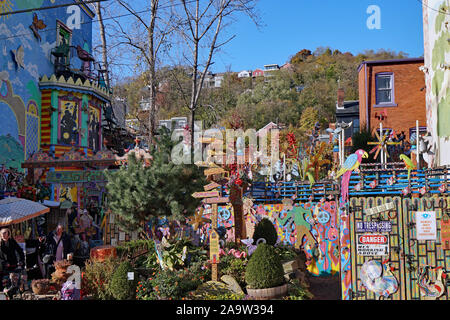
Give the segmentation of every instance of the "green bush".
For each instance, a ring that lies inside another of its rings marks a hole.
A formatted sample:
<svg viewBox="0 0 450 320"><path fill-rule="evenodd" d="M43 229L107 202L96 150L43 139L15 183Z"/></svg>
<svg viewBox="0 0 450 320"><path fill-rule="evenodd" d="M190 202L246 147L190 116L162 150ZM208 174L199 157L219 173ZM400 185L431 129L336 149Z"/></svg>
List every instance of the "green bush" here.
<svg viewBox="0 0 450 320"><path fill-rule="evenodd" d="M145 281L140 282L136 290L136 295L138 299L143 300L168 299L180 300L188 296L188 293L196 289L202 282L206 281L205 274L201 272L193 273L188 269L175 271L166 270L161 271L154 276Z"/></svg>
<svg viewBox="0 0 450 320"><path fill-rule="evenodd" d="M127 261L123 261L118 267L115 271L110 282L109 287L112 296L117 300L133 300L135 297L135 292L137 285L137 276L135 273L135 280L128 280L128 272L134 272L132 265Z"/></svg>
<svg viewBox="0 0 450 320"><path fill-rule="evenodd" d="M278 255L279 255L281 260L284 261L292 260L296 258L297 258L298 254L296 253L295 249L290 246L289 246L281 245L283 246L279 246L275 247L275 250Z"/></svg>
<svg viewBox="0 0 450 320"><path fill-rule="evenodd" d="M276 287L285 283L283 267L279 256L276 252L274 247L270 245L262 243L260 244L252 255L247 265L245 276L247 286L253 289L259 289Z"/></svg>
<svg viewBox="0 0 450 320"><path fill-rule="evenodd" d="M228 293L220 293L216 295L212 294L207 294L202 297L202 300L244 300L245 296L244 294L239 294L230 292Z"/></svg>
<svg viewBox="0 0 450 320"><path fill-rule="evenodd" d="M273 246L276 242L278 237L276 230L273 224L269 219L265 218L264 218L255 226L255 230L253 236L254 241L255 245L258 240L259 239L264 238L266 241L266 243Z"/></svg>
<svg viewBox="0 0 450 320"><path fill-rule="evenodd" d="M221 260L219 264L219 270L222 275L228 275L233 277L238 282L241 287L245 287L245 272L248 261L246 258L241 259L237 258L232 255L221 257Z"/></svg>
<svg viewBox="0 0 450 320"><path fill-rule="evenodd" d="M289 282L288 287L288 295L282 299L286 300L308 300L313 298L313 295L300 283L299 279L294 279Z"/></svg>
<svg viewBox="0 0 450 320"><path fill-rule="evenodd" d="M127 257L129 255L133 256L142 250L147 250L151 253L155 251L154 242L153 240L149 239L140 239L138 240L133 240L125 242L118 246L116 246L117 253L118 257L122 258L122 259Z"/></svg>
<svg viewBox="0 0 450 320"><path fill-rule="evenodd" d="M82 290L85 295L92 295L95 299L100 300L109 300L114 299L109 290L109 285L115 271L120 264L120 260L118 258L108 257L102 262L95 260L90 260L86 261L84 270L82 274Z"/></svg>

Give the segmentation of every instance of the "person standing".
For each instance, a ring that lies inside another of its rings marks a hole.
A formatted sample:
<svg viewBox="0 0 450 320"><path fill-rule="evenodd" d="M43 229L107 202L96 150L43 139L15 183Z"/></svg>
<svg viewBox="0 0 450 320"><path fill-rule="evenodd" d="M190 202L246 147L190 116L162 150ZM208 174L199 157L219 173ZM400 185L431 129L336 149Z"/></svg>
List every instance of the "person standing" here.
<svg viewBox="0 0 450 320"><path fill-rule="evenodd" d="M0 273L1 275L0 280L3 279L3 276L15 270L19 266L24 266L25 261L25 257L24 253L22 249L19 245L11 236L11 231L7 228L2 228L0 231ZM1 280L0 283L0 287L3 291L3 285Z"/></svg>
<svg viewBox="0 0 450 320"><path fill-rule="evenodd" d="M46 276L49 277L54 270L53 263L59 261L66 259L70 260L73 254L73 251L70 237L64 232L64 224L59 223L54 231L51 232L45 240L45 255L43 261L46 266Z"/></svg>

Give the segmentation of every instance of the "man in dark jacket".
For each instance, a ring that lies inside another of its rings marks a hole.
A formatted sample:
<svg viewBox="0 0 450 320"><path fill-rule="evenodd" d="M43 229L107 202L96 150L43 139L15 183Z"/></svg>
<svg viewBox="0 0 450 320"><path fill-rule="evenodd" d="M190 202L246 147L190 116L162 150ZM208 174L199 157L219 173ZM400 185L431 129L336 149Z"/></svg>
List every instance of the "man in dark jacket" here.
<svg viewBox="0 0 450 320"><path fill-rule="evenodd" d="M0 276L1 274L0 280L4 278L2 277L15 270L19 266L24 266L25 261L25 257L24 253L22 249L18 244L11 236L11 231L7 228L2 228L0 231ZM0 283L0 289L3 290L3 285L1 280Z"/></svg>
<svg viewBox="0 0 450 320"><path fill-rule="evenodd" d="M66 259L68 259L69 255L73 255L73 251L70 237L64 232L64 227L61 223L57 225L55 230L51 232L45 240L45 254L43 260L46 266L46 276L49 278L54 269L53 264L56 261L60 261Z"/></svg>

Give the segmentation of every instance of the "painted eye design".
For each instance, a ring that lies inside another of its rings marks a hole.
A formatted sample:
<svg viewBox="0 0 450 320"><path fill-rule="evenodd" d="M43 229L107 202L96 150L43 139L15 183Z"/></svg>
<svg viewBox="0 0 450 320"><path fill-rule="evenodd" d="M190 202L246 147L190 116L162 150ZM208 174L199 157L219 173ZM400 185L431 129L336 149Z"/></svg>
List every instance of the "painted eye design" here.
<svg viewBox="0 0 450 320"><path fill-rule="evenodd" d="M428 214L426 214L426 213L421 216L425 219L426 219L430 217L432 215Z"/></svg>

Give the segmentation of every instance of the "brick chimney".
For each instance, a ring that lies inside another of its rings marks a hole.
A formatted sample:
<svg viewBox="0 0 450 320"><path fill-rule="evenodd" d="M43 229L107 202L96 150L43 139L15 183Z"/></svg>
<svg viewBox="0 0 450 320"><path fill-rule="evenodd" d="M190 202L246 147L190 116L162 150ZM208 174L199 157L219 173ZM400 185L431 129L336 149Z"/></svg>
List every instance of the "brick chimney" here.
<svg viewBox="0 0 450 320"><path fill-rule="evenodd" d="M338 108L342 108L344 107L345 91L343 88L338 88L337 93L337 106Z"/></svg>

